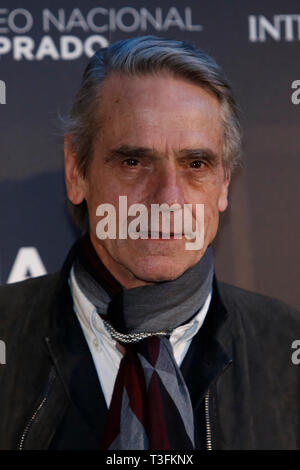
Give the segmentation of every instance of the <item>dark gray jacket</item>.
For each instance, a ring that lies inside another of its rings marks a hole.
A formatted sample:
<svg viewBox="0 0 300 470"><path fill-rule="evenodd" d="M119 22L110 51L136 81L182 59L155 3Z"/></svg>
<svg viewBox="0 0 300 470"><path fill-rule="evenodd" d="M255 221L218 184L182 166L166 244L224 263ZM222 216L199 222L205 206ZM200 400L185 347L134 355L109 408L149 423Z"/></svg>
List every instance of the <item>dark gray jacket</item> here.
<svg viewBox="0 0 300 470"><path fill-rule="evenodd" d="M300 314L279 301L215 281L213 299L204 324L193 340L182 366L183 374L190 392L195 415L197 448L228 449L300 449L300 366L293 364L291 357L294 351L291 347L293 341L300 338ZM48 449L68 410L72 409L74 433L78 427L78 443L83 435L88 436L83 448L97 448L98 441L77 405L73 389L74 377L80 363L82 350L86 353L88 349L72 306L72 300L68 284L68 276L74 255L71 251L61 272L0 288L0 339L6 342L6 365L0 365L0 449ZM102 394L99 414L105 422L105 406Z"/></svg>

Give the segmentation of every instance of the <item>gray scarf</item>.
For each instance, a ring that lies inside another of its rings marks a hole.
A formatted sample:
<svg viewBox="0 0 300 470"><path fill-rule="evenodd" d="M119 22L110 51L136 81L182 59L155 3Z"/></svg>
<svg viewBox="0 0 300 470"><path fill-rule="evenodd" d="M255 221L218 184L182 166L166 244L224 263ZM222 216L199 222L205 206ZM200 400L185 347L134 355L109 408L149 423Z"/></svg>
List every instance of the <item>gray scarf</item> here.
<svg viewBox="0 0 300 470"><path fill-rule="evenodd" d="M74 265L74 274L79 287L96 308L99 314L106 315L116 330L123 333L154 332L164 330L170 331L192 318L200 309L203 305L212 287L214 269L212 248L209 247L200 261L186 271L176 279L171 281L164 281L146 286L129 289L124 289L121 293L110 296L106 290L92 277L76 258Z"/></svg>

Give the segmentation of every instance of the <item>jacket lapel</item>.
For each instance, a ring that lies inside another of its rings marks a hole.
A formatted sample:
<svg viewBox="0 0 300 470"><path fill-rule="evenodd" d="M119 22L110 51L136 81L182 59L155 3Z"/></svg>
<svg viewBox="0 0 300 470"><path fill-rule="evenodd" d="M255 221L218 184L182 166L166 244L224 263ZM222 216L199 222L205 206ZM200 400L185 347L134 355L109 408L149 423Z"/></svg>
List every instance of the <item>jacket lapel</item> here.
<svg viewBox="0 0 300 470"><path fill-rule="evenodd" d="M51 318L48 333L44 339L47 353L52 365L49 370L49 376L47 381L25 428L25 432L22 444L22 449L48 449L53 439L59 439L62 434L73 432L71 441L78 442L81 448L99 448L99 443L104 429L107 412L107 408L92 357L73 307L73 302L68 283L69 274L76 251L76 244L71 250L62 268L51 308Z"/></svg>
<svg viewBox="0 0 300 470"><path fill-rule="evenodd" d="M71 257L69 256L62 270L61 283L58 294L55 312L60 312L55 318L52 331L47 340L49 351L64 388L65 392L69 399L71 408L68 413L68 416L72 415L72 421L76 415L78 425L78 430L84 430L85 440L88 446L95 448L99 448L99 443L103 433L107 414L107 408L105 400L91 353L76 315L73 308L73 301L68 283L69 274L74 257L71 251ZM83 445L83 440L81 434L81 445Z"/></svg>
<svg viewBox="0 0 300 470"><path fill-rule="evenodd" d="M195 411L199 406L210 386L214 383L217 378L232 362L232 357L230 337L230 318L220 298L217 281L214 278L212 301L204 322L198 333L193 339L181 366L181 370L190 394L193 407Z"/></svg>

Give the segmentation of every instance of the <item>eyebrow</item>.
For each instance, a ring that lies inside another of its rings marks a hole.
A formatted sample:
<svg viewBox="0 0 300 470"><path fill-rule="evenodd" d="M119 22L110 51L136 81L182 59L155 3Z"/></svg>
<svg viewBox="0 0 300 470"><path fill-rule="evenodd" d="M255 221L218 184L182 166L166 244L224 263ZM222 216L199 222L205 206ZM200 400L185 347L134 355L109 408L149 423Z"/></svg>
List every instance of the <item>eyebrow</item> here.
<svg viewBox="0 0 300 470"><path fill-rule="evenodd" d="M218 165L220 158L217 153L208 148L201 148L199 149L183 149L178 152L179 157L185 158L190 160L201 159L199 160L204 160L208 163L214 166Z"/></svg>
<svg viewBox="0 0 300 470"><path fill-rule="evenodd" d="M122 145L121 147L111 150L105 158L105 162L112 162L121 158L158 158L158 153L151 148L134 146ZM219 161L219 157L217 153L208 148L201 148L197 149L191 148L184 148L175 153L179 158L183 158L191 160L199 159L204 160L211 164L213 166L217 165Z"/></svg>
<svg viewBox="0 0 300 470"><path fill-rule="evenodd" d="M136 146L131 147L126 145L124 145L120 147L115 149L112 149L105 158L105 162L112 162L119 159L120 158L134 158L153 157L155 154L152 149L144 147L134 147Z"/></svg>

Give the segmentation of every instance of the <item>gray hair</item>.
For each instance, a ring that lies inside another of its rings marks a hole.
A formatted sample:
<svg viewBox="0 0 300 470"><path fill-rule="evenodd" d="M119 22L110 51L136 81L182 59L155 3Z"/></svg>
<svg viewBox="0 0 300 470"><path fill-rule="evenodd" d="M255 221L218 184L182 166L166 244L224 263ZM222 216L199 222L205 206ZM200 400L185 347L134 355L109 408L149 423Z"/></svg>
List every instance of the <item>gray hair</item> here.
<svg viewBox="0 0 300 470"><path fill-rule="evenodd" d="M97 119L99 104L99 90L106 77L114 72L130 76L156 75L166 71L177 77L190 81L209 91L215 95L220 103L224 134L223 145L223 165L226 173L233 170L239 163L241 152L241 128L237 105L231 87L220 68L212 57L187 42L160 38L153 36L143 36L115 42L105 48L99 49L90 59L84 72L81 84L68 117L65 121L64 130L65 134L70 134L70 141L71 149L77 160L77 166L82 176L86 177L91 159L93 154L94 140L100 125ZM74 221L83 230L88 229L88 214L86 202L84 201L78 205L69 204Z"/></svg>

